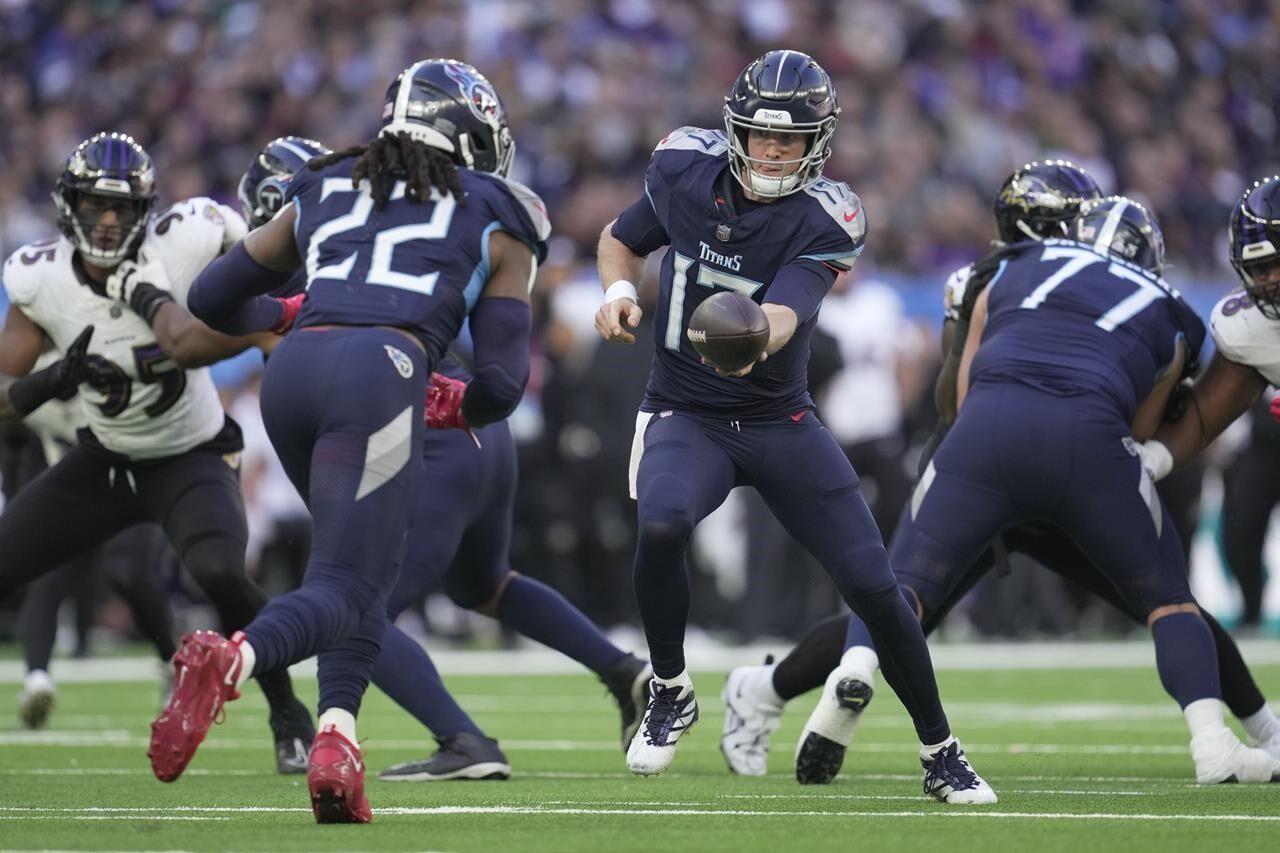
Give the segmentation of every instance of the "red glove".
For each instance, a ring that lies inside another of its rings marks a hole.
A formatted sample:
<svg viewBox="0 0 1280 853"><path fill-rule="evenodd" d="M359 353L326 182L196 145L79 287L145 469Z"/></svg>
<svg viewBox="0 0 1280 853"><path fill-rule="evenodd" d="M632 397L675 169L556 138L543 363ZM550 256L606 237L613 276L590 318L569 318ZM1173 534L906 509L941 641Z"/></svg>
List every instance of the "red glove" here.
<svg viewBox="0 0 1280 853"><path fill-rule="evenodd" d="M292 329L306 295L304 292L290 297L276 300L282 305L282 314L280 320L269 330L277 334L284 335Z"/></svg>
<svg viewBox="0 0 1280 853"><path fill-rule="evenodd" d="M461 410L463 397L468 383L433 372L429 378L429 383L426 393L424 419L427 427L433 429L445 429L456 428L464 430L479 447L480 443L472 431Z"/></svg>
<svg viewBox="0 0 1280 853"><path fill-rule="evenodd" d="M1276 421L1280 422L1280 395L1278 395L1271 400L1269 409L1272 416Z"/></svg>

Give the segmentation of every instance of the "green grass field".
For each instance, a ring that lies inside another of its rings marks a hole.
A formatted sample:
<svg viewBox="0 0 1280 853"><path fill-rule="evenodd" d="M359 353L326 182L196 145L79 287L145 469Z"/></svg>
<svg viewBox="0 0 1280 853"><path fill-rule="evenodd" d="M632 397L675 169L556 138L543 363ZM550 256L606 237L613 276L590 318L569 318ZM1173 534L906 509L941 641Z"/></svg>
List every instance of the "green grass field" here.
<svg viewBox="0 0 1280 853"><path fill-rule="evenodd" d="M19 731L14 714L0 716L0 849L617 851L626 850L962 850L981 851L1136 849L1280 850L1280 785L1195 787L1182 718L1161 691L1153 668L1134 668L941 671L942 686L953 724L978 768L1000 793L998 806L962 809L922 798L912 732L898 700L883 685L863 722L842 776L830 787L799 787L791 776L791 752L813 696L794 701L776 735L767 778L738 778L729 774L718 750L722 672L696 675L703 720L684 742L670 774L642 780L627 773L617 740L616 715L598 684L588 676L457 676L448 683L482 726L501 740L515 771L507 782L408 784L368 783L376 820L369 826L315 826L303 779L274 775L262 697L255 690L230 707L226 724L215 728L184 777L170 786L153 780L145 754L148 728L158 698L154 683L64 683L50 728L36 733ZM382 695L372 690L359 720L370 770L431 751L422 732ZM1280 665L1256 670L1263 688L1280 694ZM314 696L315 681L298 680L304 695Z"/></svg>

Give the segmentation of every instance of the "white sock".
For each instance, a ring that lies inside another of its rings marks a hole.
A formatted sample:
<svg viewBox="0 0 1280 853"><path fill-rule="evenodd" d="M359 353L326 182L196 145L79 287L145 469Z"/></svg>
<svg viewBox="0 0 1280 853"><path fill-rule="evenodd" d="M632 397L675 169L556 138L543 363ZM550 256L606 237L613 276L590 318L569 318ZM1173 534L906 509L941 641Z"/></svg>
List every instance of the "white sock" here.
<svg viewBox="0 0 1280 853"><path fill-rule="evenodd" d="M751 678L747 685L748 691L761 703L780 709L784 706L785 702L776 691L773 684L773 676L777 665L766 665L761 667L759 672Z"/></svg>
<svg viewBox="0 0 1280 853"><path fill-rule="evenodd" d="M252 675L256 659L256 653L246 638L241 640L238 645L241 662L241 667L236 679L236 685L237 691Z"/></svg>
<svg viewBox="0 0 1280 853"><path fill-rule="evenodd" d="M879 666L878 657L874 649L864 646L852 646L843 653L840 663L842 669L849 668L872 679Z"/></svg>
<svg viewBox="0 0 1280 853"><path fill-rule="evenodd" d="M672 686L676 685L687 688L692 689L693 685L690 677L686 668L673 678L664 678L660 677L655 674L654 679L665 686Z"/></svg>
<svg viewBox="0 0 1280 853"><path fill-rule="evenodd" d="M1260 710L1240 721L1251 738L1258 743L1264 743L1274 738L1280 737L1280 719L1265 702Z"/></svg>
<svg viewBox="0 0 1280 853"><path fill-rule="evenodd" d="M1197 735L1225 728L1224 707L1220 699L1213 698L1207 698L1191 702L1182 710L1193 739Z"/></svg>
<svg viewBox="0 0 1280 853"><path fill-rule="evenodd" d="M331 725L351 743L356 745L356 723L354 715L342 709L330 708L321 713L318 722L318 728L322 730L327 726Z"/></svg>
<svg viewBox="0 0 1280 853"><path fill-rule="evenodd" d="M30 691L52 691L55 689L53 681L45 669L32 669L26 675L24 681L24 688Z"/></svg>
<svg viewBox="0 0 1280 853"><path fill-rule="evenodd" d="M948 747L957 740L954 736L950 736L940 743L929 745L921 743L920 754L921 758L925 759L929 759L939 751Z"/></svg>

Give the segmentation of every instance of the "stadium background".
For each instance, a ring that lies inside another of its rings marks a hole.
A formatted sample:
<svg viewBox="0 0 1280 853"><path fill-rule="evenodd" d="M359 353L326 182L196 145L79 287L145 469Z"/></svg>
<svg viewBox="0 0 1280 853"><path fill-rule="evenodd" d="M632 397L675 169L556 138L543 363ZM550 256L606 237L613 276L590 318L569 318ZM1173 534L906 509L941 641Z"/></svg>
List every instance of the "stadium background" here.
<svg viewBox="0 0 1280 853"><path fill-rule="evenodd" d="M1205 315L1235 279L1225 262L1226 214L1249 180L1280 170L1275 142L1280 101L1280 8L1250 0L965 2L944 0L787 3L776 0L413 3L401 2L0 2L0 252L53 233L50 188L66 156L78 141L96 130L125 130L147 147L157 162L161 204L200 194L235 203L235 184L256 149L276 135L309 135L337 149L370 137L387 82L407 63L425 56L454 56L477 64L504 96L518 146L514 175L546 199L557 235L536 289L539 331L530 391L515 420L523 470L514 566L558 585L606 626L634 621L629 582L632 510L621 488L649 347L597 349L589 318L599 300L591 259L598 229L637 195L648 152L670 129L685 124L719 127L722 97L737 71L765 49L784 46L811 52L832 73L843 110L827 175L849 183L865 202L871 233L849 293L879 295L867 322L832 329L844 382L822 400L829 420L869 405L859 387L887 411L854 444L873 444L907 471L930 417L927 389L936 358L942 282L952 269L981 255L992 237L988 202L1006 174L1027 160L1064 156L1088 168L1106 191L1123 191L1152 206L1164 227L1174 282ZM750 554L775 553L746 539L748 504L711 521L699 540L694 620L742 639L797 632L837 604L815 568L787 555L771 566L745 568ZM1107 633L1121 627L1054 580L1029 570L984 585L962 623L987 634ZM1231 459L1223 447L1206 477L1205 522L1194 553L1198 594L1228 619L1239 606L1215 548L1217 470ZM260 572L276 571L259 552L281 543L280 525L297 517L264 456L246 478ZM217 374L237 418L253 419L256 355L222 366ZM110 603L97 613L104 626L126 629L121 612ZM439 610L435 630L448 634L472 630ZM742 604L754 597L768 602L770 614Z"/></svg>

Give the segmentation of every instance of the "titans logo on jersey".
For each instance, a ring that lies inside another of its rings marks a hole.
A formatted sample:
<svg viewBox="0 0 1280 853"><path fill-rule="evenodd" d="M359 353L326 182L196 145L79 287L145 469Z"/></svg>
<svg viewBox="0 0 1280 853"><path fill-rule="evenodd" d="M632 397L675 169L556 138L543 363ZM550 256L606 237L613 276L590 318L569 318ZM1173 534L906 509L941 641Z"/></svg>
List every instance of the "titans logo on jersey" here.
<svg viewBox="0 0 1280 853"><path fill-rule="evenodd" d="M839 272L849 269L862 249L867 226L859 198L844 184L821 179L808 188L768 203L732 202L735 183L728 174L728 148L723 132L685 127L670 133L655 149L645 179L645 196L620 214L611 234L641 256L669 244L661 269L661 287L655 322L656 356L642 409L651 412L669 408L735 420L768 419L799 412L813 406L806 387L809 340L820 304ZM699 304L718 289L735 290L759 301L786 305L796 311L799 327L789 343L744 378L724 378L703 364L685 335L689 317Z"/></svg>
<svg viewBox="0 0 1280 853"><path fill-rule="evenodd" d="M297 206L296 240L305 268L308 294L298 320L298 326L327 324L390 325L412 330L425 344L431 365L437 363L474 305L489 277L488 235L500 230L529 245L540 263L551 228L542 201L530 189L494 174L458 169L466 204L437 193L426 205L405 197L405 183L398 181L385 208L375 211L367 180L354 189L350 175L355 159L346 158L320 171L300 170L289 183L285 199Z"/></svg>
<svg viewBox="0 0 1280 853"><path fill-rule="evenodd" d="M181 454L213 438L223 428L225 416L207 368L184 370L174 364L157 343L153 330L141 317L92 288L73 266L74 246L65 237L20 248L4 263L3 282L11 301L48 336L58 350L65 350L89 323L96 327L88 351L99 367L93 384L82 386L79 397L87 425L99 443L108 450L137 459L162 458ZM237 212L208 198L192 198L151 216L142 246L163 263L173 298L184 306L188 291L201 269L247 233L245 223Z"/></svg>
<svg viewBox="0 0 1280 853"><path fill-rule="evenodd" d="M1187 371L1194 367L1206 334L1204 324L1179 293L1160 278L1136 266L1097 252L1087 245L1069 240L1052 239L1015 243L992 256L999 265L989 285L986 328L970 372L974 385L986 378L1012 380L1058 395L1099 393L1115 402L1125 420L1129 422L1163 371L1174 361L1179 339L1187 344Z"/></svg>

